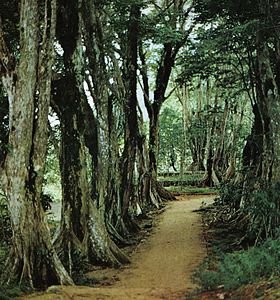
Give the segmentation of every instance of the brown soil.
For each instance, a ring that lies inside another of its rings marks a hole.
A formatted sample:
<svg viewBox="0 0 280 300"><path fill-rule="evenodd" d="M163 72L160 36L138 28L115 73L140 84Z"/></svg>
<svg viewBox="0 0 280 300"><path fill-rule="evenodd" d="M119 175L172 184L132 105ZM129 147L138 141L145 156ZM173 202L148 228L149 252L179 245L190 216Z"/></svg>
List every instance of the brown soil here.
<svg viewBox="0 0 280 300"><path fill-rule="evenodd" d="M195 286L191 279L192 273L196 267L202 260L206 254L206 249L201 238L202 227L200 215L192 211L197 209L201 206L202 202L209 203L213 200L214 196L207 195L191 196L186 195L177 197L178 201L170 202L167 206L167 208L159 217L158 223L151 235L147 240L142 241L132 255L130 265L120 270L101 270L93 272L91 276L103 278L107 278L107 286L91 287L78 286L66 287L55 286L48 289L47 293L32 295L21 299L43 300L47 299L51 300L62 299L103 299L126 300L135 299L139 300L170 299L185 299L187 293L194 289Z"/></svg>

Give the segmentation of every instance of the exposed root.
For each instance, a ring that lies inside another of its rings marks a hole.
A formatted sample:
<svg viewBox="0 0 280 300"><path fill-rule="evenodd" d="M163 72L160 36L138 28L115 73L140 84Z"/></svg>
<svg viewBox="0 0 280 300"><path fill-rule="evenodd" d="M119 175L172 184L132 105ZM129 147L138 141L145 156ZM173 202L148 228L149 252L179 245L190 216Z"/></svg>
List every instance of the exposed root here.
<svg viewBox="0 0 280 300"><path fill-rule="evenodd" d="M123 264L129 263L128 257L122 252L110 238L110 237L96 207L92 205L90 208L91 212L91 216L88 222L88 231L89 255L89 260L95 262L103 264L108 266L119 267Z"/></svg>
<svg viewBox="0 0 280 300"><path fill-rule="evenodd" d="M115 227L117 232L118 232L120 236L124 237L125 239L129 239L131 235L130 231L129 230L124 222L122 217L120 216L118 216L118 219Z"/></svg>
<svg viewBox="0 0 280 300"><path fill-rule="evenodd" d="M176 200L176 197L170 193L170 192L160 185L161 184L157 182L156 185L156 189L158 194L162 199L167 200Z"/></svg>
<svg viewBox="0 0 280 300"><path fill-rule="evenodd" d="M73 281L64 268L56 253L46 248L44 252L41 248L36 247L25 249L21 256L13 250L6 262L6 271L1 278L1 283L4 285L18 284L30 289L44 289L51 285L57 284L62 285L74 285Z"/></svg>
<svg viewBox="0 0 280 300"><path fill-rule="evenodd" d="M107 229L112 239L116 244L124 246L128 246L134 244L134 242L121 236L111 223L112 222L107 222Z"/></svg>
<svg viewBox="0 0 280 300"><path fill-rule="evenodd" d="M85 253L87 252L84 246L77 237L74 233L73 230L70 230L64 227L60 227L57 232L57 233L54 238L53 243L57 253L59 257L68 271L71 277L73 272L77 267L75 262L78 261L82 261L80 260L86 259L87 254Z"/></svg>

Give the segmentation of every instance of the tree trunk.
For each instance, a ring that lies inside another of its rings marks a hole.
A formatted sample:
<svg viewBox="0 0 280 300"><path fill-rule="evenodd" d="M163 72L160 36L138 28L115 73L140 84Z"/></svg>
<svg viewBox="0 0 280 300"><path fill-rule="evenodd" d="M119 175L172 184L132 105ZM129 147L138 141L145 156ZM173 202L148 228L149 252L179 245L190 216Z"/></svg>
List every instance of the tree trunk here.
<svg viewBox="0 0 280 300"><path fill-rule="evenodd" d="M250 191L257 180L260 184L275 183L279 181L279 143L277 142L279 139L279 117L280 112L279 91L275 78L271 64L266 34L261 28L257 33L257 69L255 70L257 103L253 106L254 120L252 132L248 139L243 151L243 158L244 178L243 189ZM246 205L247 199L244 195L241 200L241 206Z"/></svg>
<svg viewBox="0 0 280 300"><path fill-rule="evenodd" d="M257 102L252 109L255 117L251 135L248 138L243 151L243 165L245 169L246 178L250 181L260 178L268 182L272 180L274 161L277 165L277 159L275 155L277 135L279 131L277 125L279 110L279 99L278 89L274 77L271 66L268 48L265 40L264 33L260 30L257 34L257 55L258 67L256 71L256 86Z"/></svg>
<svg viewBox="0 0 280 300"><path fill-rule="evenodd" d="M150 120L149 131L149 168L150 174L151 174L154 181L157 181L157 174L158 172L157 167L157 163L159 147L159 117L160 107L157 103L153 103L151 109L151 111L149 115Z"/></svg>
<svg viewBox="0 0 280 300"><path fill-rule="evenodd" d="M263 125L263 137L264 145L262 161L262 178L268 181L270 181L273 177L274 181L278 181L277 176L279 173L279 162L280 148L278 145L279 135L280 103L278 87L275 81L275 76L274 76L270 60L270 55L267 43L265 40L265 33L260 30L257 34L257 46L258 68L260 85L259 98L259 106L261 109L261 113Z"/></svg>
<svg viewBox="0 0 280 300"><path fill-rule="evenodd" d="M61 120L62 132L62 165L63 203L61 225L55 239L55 243L59 251L71 270L72 264L76 262L75 268L79 267L79 261L74 261L73 252L92 263L104 264L112 266L119 266L130 261L113 242L108 235L105 224L104 206L105 198L105 187L107 183L107 174L101 170L100 157L102 157L100 139L104 140L105 136L100 137L101 131L90 107L83 89L84 78L83 69L83 60L81 38L81 20L78 15L78 11L75 7L76 1L68 2L60 7L60 26L59 38L64 50L64 62L66 69L65 77L55 83L54 91L56 96L54 105ZM93 163L92 185L90 189L88 180L86 146ZM77 23L71 25L67 22L69 18ZM93 37L86 36L86 45L90 43L88 39ZM69 41L70 34L77 38ZM98 97L98 101L103 100Z"/></svg>
<svg viewBox="0 0 280 300"><path fill-rule="evenodd" d="M79 258L83 258L94 264L102 264L119 267L123 263L130 262L127 258L117 246L113 243L108 234L105 225L104 212L99 210L98 211L96 199L91 197L96 195L90 191L88 176L87 165L86 144L91 154L97 147L97 128L92 128L97 125L90 119L88 119L90 108L88 104L83 106L81 103L83 98L76 87L75 79L67 77L60 82L61 85L56 89L56 94L58 98L55 105L59 107L57 111L60 117L62 130L62 152L61 156L63 196L62 215L60 227L55 238L55 245L64 261L68 264L69 270L80 268ZM87 112L83 111L87 106ZM82 124L77 120L83 120ZM79 260L75 260L78 256Z"/></svg>
<svg viewBox="0 0 280 300"><path fill-rule="evenodd" d="M205 159L204 161L205 173L204 177L202 181L203 185L211 187L216 186L218 186L220 182L216 174L216 172L214 168L214 152L213 137L215 132L216 124L216 116L212 113L209 111L210 105L210 98L208 103L208 101L207 100L208 108L208 112L209 116L207 122L207 135L206 142ZM218 107L217 106L218 96L218 91L216 91L214 108Z"/></svg>
<svg viewBox="0 0 280 300"><path fill-rule="evenodd" d="M56 11L56 1L45 1L45 21L41 52L39 57L39 8L36 1L22 1L20 14L21 34L21 52L19 64L17 70L17 82L15 88L14 102L10 102L12 114L9 139L12 151L7 155L4 166L5 170L4 187L9 203L9 208L11 215L11 224L13 232L12 242L13 246L11 254L6 266L8 273L4 275L4 280L23 284L35 288L45 288L52 284L73 284L72 280L63 267L51 243L49 230L45 222L40 198L41 194L47 139L48 112L50 95L50 84L53 61L53 41L55 29ZM37 74L46 81L40 80L36 89ZM38 99L34 98L36 91L40 91Z"/></svg>
<svg viewBox="0 0 280 300"><path fill-rule="evenodd" d="M223 154L225 146L225 142L227 125L229 112L229 105L227 100L225 100L225 103L223 115L221 122L220 128L218 132L217 144L216 149L213 160L213 168L219 179L221 179L224 170L223 170L222 166Z"/></svg>

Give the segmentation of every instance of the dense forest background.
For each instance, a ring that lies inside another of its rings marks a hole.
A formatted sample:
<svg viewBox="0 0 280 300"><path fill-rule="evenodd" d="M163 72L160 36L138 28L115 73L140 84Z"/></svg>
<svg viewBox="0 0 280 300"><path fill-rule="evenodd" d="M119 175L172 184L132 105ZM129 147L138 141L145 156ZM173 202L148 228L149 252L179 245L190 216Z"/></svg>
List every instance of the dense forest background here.
<svg viewBox="0 0 280 300"><path fill-rule="evenodd" d="M242 240L252 244L275 237L279 226L280 108L280 46L279 23L280 2L275 0L240 1L222 0L130 0L103 1L97 0L37 0L7 1L1 0L0 23L0 155L2 241L10 252L1 281L25 285L34 288L45 288L53 284L73 284L75 272L82 262L118 267L130 261L120 248L130 242L139 229L137 217L160 207L165 200L171 200L175 197L164 187L165 175L174 176L179 183L190 181L201 187L214 187L222 191L219 205L228 206L232 223L243 228ZM61 215L59 225L50 232L45 210L49 209L50 201L61 202Z"/></svg>

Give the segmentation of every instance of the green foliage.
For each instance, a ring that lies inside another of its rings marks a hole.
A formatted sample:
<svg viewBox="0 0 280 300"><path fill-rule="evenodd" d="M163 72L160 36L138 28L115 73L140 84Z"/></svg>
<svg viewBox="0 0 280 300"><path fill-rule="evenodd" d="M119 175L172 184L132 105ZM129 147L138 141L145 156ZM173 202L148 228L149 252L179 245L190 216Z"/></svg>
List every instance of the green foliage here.
<svg viewBox="0 0 280 300"><path fill-rule="evenodd" d="M16 299L16 297L20 295L21 290L19 287L13 286L0 286L0 300L5 300ZM7 270L4 270L5 263L7 258L8 257L10 248L9 247L3 240L1 240L0 247L0 273L2 274Z"/></svg>
<svg viewBox="0 0 280 300"><path fill-rule="evenodd" d="M229 181L225 182L222 182L220 188L219 198L216 200L218 204L227 205L229 205L229 207L238 209L240 205L241 197L242 199L243 188L242 184L235 184Z"/></svg>
<svg viewBox="0 0 280 300"><path fill-rule="evenodd" d="M277 229L280 225L280 205L279 201L280 185L279 183L272 186L267 184L261 188L259 187L260 183L255 183L255 187L253 187L249 190L244 189L242 183L238 184L234 184L231 182L222 182L220 189L219 197L216 201L216 204L227 205L234 210L240 209L241 200L243 196L245 202L241 208L241 213L248 216L247 235L251 239L257 242L266 238L275 236Z"/></svg>
<svg viewBox="0 0 280 300"><path fill-rule="evenodd" d="M157 179L160 181L168 181L172 182L177 181L194 182L195 180L198 184L199 183L202 181L204 174L200 172L200 173L185 174L182 176L181 176L178 174L177 174L170 176L161 176Z"/></svg>
<svg viewBox="0 0 280 300"><path fill-rule="evenodd" d="M191 194L213 194L218 192L218 191L212 188L206 187L200 187L182 186L171 186L166 188L168 191L187 194L193 195Z"/></svg>
<svg viewBox="0 0 280 300"><path fill-rule="evenodd" d="M279 204L280 185L279 183L273 186L269 186L262 189L255 190L252 194L244 210L250 215L249 230L249 234L256 236L256 241L262 238L272 237L275 236L277 229L280 225L280 209Z"/></svg>
<svg viewBox="0 0 280 300"><path fill-rule="evenodd" d="M260 6L260 1L245 0L195 0L195 9L198 14L198 19L203 22L208 21L219 18L231 17L231 20L242 21L250 19L259 16L258 10L259 4Z"/></svg>
<svg viewBox="0 0 280 300"><path fill-rule="evenodd" d="M252 21L243 25L228 23L220 20L215 26L208 27L208 26L199 28L196 33L196 37L189 43L182 54L179 61L182 68L177 80L180 82L190 81L194 76L200 76L203 80L213 76L219 81L219 86L226 88L232 88L240 90L249 88L248 82L249 78L248 73L248 56L247 52L254 44L254 36L256 29L256 23Z"/></svg>
<svg viewBox="0 0 280 300"><path fill-rule="evenodd" d="M5 300L18 299L16 298L20 295L20 291L21 292L19 288L6 288L0 287L0 300Z"/></svg>
<svg viewBox="0 0 280 300"><path fill-rule="evenodd" d="M160 117L160 144L159 157L160 167L165 170L172 166L178 167L177 157L182 153L183 149L183 124L182 120L181 113L175 110L174 108L166 106L162 111Z"/></svg>
<svg viewBox="0 0 280 300"><path fill-rule="evenodd" d="M48 147L48 151L46 159L46 166L44 178L43 195L47 195L53 200L48 202L59 201L61 200L61 186L60 169L58 155L55 148L49 140ZM56 134L59 134L57 130L57 132L55 131ZM59 139L59 137L56 138ZM47 200L46 197L45 200Z"/></svg>
<svg viewBox="0 0 280 300"><path fill-rule="evenodd" d="M204 289L209 290L214 289L221 285L223 285L226 290L235 289L243 285L258 281L262 279L266 279L273 275L280 275L280 267L279 263L280 257L280 239L279 235L277 239L269 239L263 244L259 246L255 246L249 249L222 256L216 266L216 270L206 269L210 266L206 261L197 271L194 277L196 282L201 285Z"/></svg>
<svg viewBox="0 0 280 300"><path fill-rule="evenodd" d="M204 187L200 187L204 174L204 173L199 172L201 173L185 174L182 177L178 174L171 176L165 176L167 177L162 176L158 177L158 180L163 183L166 189L172 192L188 194L199 194L218 193L218 191L212 188Z"/></svg>
<svg viewBox="0 0 280 300"><path fill-rule="evenodd" d="M18 1L16 0L11 0L9 1L1 1L1 9L0 16L2 24L4 30L3 31L5 36L5 40L8 44L9 48L14 52L16 58L18 56L19 36L19 25L18 27L19 20L19 16Z"/></svg>

